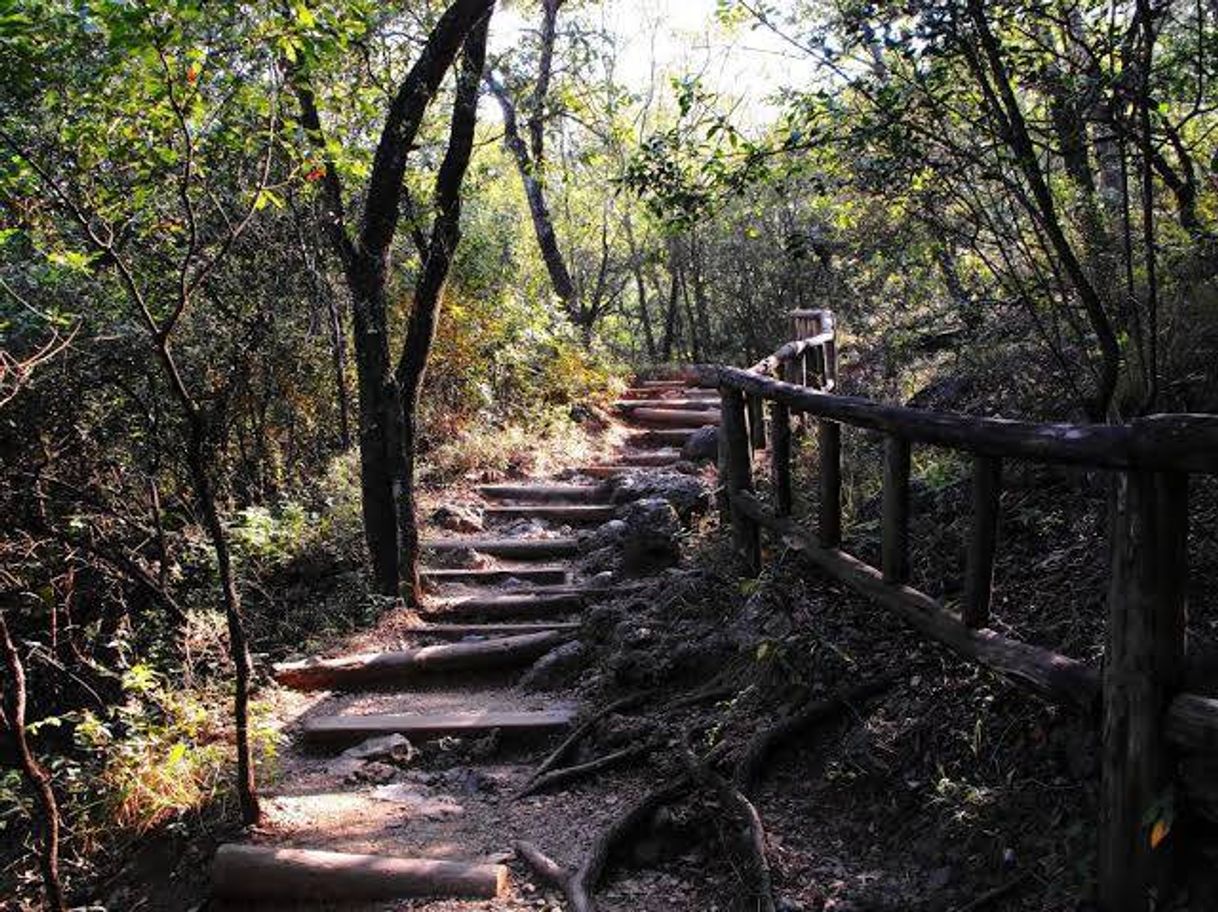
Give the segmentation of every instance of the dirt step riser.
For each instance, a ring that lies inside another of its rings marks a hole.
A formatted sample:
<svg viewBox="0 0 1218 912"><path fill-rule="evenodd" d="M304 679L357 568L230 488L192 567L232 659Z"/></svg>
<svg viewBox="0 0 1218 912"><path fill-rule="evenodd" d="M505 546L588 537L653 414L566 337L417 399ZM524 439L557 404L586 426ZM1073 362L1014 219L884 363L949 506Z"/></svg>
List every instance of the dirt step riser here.
<svg viewBox="0 0 1218 912"><path fill-rule="evenodd" d="M427 610L423 615L430 623L523 620L542 620L565 616L581 610L586 603L585 597L577 594L560 594L556 595L513 595L488 598L473 598L445 606Z"/></svg>
<svg viewBox="0 0 1218 912"><path fill-rule="evenodd" d="M490 556L512 559L547 559L576 556L579 552L579 543L574 539L569 538L555 539L472 539L451 539L427 541L423 543L424 551L432 553L443 553L467 549L471 549ZM613 509L608 507L611 519Z"/></svg>
<svg viewBox="0 0 1218 912"><path fill-rule="evenodd" d="M681 453L676 450L661 450L663 451L629 454L623 454L619 455L620 464L632 466L643 466L656 467L672 465L681 460Z"/></svg>
<svg viewBox="0 0 1218 912"><path fill-rule="evenodd" d="M517 668L531 663L569 638L568 634L556 630L475 642L430 646L412 650L363 654L332 659L316 659L279 664L274 667L274 677L279 684L299 690L344 689L382 685L438 674L453 675Z"/></svg>
<svg viewBox="0 0 1218 912"><path fill-rule="evenodd" d="M451 583L484 584L488 585L500 583L514 578L523 582L561 584L569 582L570 571L562 567L552 568L509 568L476 570L468 569L436 570L426 570L420 573L425 584L439 585Z"/></svg>
<svg viewBox="0 0 1218 912"><path fill-rule="evenodd" d="M658 399L620 400L614 403L615 407L620 411L628 414L640 408L656 408L660 409L701 412L706 411L719 412L719 408L711 406L719 401L717 395L713 400L709 397L686 399Z"/></svg>
<svg viewBox="0 0 1218 912"><path fill-rule="evenodd" d="M411 628L406 632L413 637L447 640L462 639L469 637L489 637L512 636L553 631L563 633L576 633L581 627L580 622L568 622L556 621L548 623L484 623L462 624L435 623L420 627Z"/></svg>
<svg viewBox="0 0 1218 912"><path fill-rule="evenodd" d="M628 438L627 442L630 446L640 448L681 447L692 437L697 429L655 429L634 434Z"/></svg>
<svg viewBox="0 0 1218 912"><path fill-rule="evenodd" d="M335 901L342 902L445 897L476 899L495 899L507 891L508 871L504 865L341 853L283 847L227 844L218 849L211 870L213 893L219 899L262 903Z"/></svg>
<svg viewBox="0 0 1218 912"><path fill-rule="evenodd" d="M538 519L573 525L601 524L614 518L617 509L611 505L518 505L491 507L485 508L484 519L503 521L522 519ZM562 552L564 557L578 552L577 546L574 550Z"/></svg>
<svg viewBox="0 0 1218 912"><path fill-rule="evenodd" d="M631 424L666 428L670 427L696 429L706 426L717 426L720 422L720 413L716 411L689 411L646 408L641 408L632 411L626 418Z"/></svg>
<svg viewBox="0 0 1218 912"><path fill-rule="evenodd" d="M570 485L555 484L551 485L488 485L479 487L478 491L484 498L502 501L532 503L604 504L610 501L610 492L597 485Z"/></svg>
<svg viewBox="0 0 1218 912"><path fill-rule="evenodd" d="M331 716L314 718L304 721L300 734L309 743L334 746L359 742L374 737L397 733L412 739L438 738L448 736L481 737L497 729L505 736L523 736L542 737L560 733L569 728L575 716L574 710L561 709L517 712L484 712L472 714Z"/></svg>

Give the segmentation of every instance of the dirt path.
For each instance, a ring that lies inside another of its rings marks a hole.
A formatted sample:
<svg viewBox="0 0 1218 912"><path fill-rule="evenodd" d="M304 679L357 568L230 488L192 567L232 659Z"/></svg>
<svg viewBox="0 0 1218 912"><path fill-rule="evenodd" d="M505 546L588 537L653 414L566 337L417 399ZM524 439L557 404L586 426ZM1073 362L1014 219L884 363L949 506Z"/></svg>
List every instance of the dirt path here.
<svg viewBox="0 0 1218 912"><path fill-rule="evenodd" d="M473 516L455 516L441 539L429 535L425 577L431 595L423 618L401 611L327 656L311 658L280 670L281 683L296 685L281 695L292 741L281 756L282 775L264 803L266 822L250 839L252 845L511 866L506 887L495 899L397 899L341 908L462 910L562 908L558 893L536 881L512 856L512 841L524 838L552 848L559 864L576 864L599 829L648 785L646 768L616 770L611 790L595 783L515 800L541 760L581 716L575 693L519 684L541 655L554 664L576 649L582 614L622 587L581 567L581 534L615 518L604 479L626 473L652 473L680 459L679 444L718 414L705 392L652 381L631 392L612 457L555 479L533 478L519 484L483 486ZM627 885L602 895L602 909L643 909ZM260 897L213 906L224 909L305 908ZM243 891L278 893L255 875L238 886ZM699 908L693 900L674 901L687 887L674 883L671 908ZM323 876L309 896L329 892ZM333 903L313 901L306 908L338 907Z"/></svg>

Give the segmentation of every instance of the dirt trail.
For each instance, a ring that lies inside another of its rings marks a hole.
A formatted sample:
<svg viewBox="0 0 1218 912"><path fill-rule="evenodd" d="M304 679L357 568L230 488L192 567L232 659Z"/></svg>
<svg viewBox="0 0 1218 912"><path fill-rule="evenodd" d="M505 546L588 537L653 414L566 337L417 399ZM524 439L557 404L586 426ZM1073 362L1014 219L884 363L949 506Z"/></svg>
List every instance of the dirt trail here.
<svg viewBox="0 0 1218 912"><path fill-rule="evenodd" d="M375 855L511 865L508 886L497 899L401 899L342 906L324 902L273 904L266 899L224 902L217 909L325 908L462 910L563 908L559 894L539 882L512 856L512 841L522 838L548 846L560 864L576 865L597 831L647 786L648 772L625 765L614 773L611 790L594 781L549 794L514 800L540 761L579 718L580 708L573 692L523 689L518 681L536 660L536 649L515 655L505 636L526 640L551 632L567 641L578 639L580 615L607 595L581 566L575 543L581 531L614 518L603 478L622 472L654 473L680 459L679 445L699 427L718 418L704 391L652 381L629 393L646 407L621 407L625 424L613 431L620 442L604 462L565 473L561 481L542 478L480 488L483 530L431 536L425 564L430 594L423 617L400 611L323 658L327 660L375 652L376 679L369 677L367 658L323 665L327 690L284 690L281 699L291 738L280 759L282 773L264 801L265 824L249 838L250 844ZM597 905L606 910L643 908L629 892L608 887ZM335 737L334 730L360 721L372 723L389 738ZM390 733L424 722L442 730L404 740ZM295 664L301 674L316 673L321 658ZM524 638L504 625L528 623ZM507 645L491 663L481 653ZM676 899L667 908L698 908ZM704 408L681 411L695 398ZM680 404L665 410L665 399Z"/></svg>

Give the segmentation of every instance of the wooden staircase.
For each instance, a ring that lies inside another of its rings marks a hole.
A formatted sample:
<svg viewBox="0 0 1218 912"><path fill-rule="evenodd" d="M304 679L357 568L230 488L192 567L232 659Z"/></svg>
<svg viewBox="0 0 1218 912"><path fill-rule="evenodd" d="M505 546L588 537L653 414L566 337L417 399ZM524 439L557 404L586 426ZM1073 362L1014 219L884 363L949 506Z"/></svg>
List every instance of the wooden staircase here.
<svg viewBox="0 0 1218 912"><path fill-rule="evenodd" d="M640 380L616 406L621 419L632 430L627 447L608 462L582 467L577 473L590 481L483 485L476 490L484 501L483 519L490 530L524 519L536 523L523 537L494 532L425 540L422 577L429 594L422 621L404 632L415 645L356 654L280 663L273 670L279 684L299 691L332 691L300 724L299 740L315 751L333 751L374 738L403 736L415 743L437 739L486 738L540 747L570 727L576 709L553 703L529 709L487 708L481 696L489 678L514 677L552 649L579 638L581 611L600 600L617 596L631 587L594 587L581 577L576 563L581 545L569 527L600 525L616 516L609 479L622 473L655 471L681 460L680 446L700 428L719 424L718 397L671 380ZM443 869L443 877L427 875L427 861L393 855L371 856L293 849L279 862L260 846L225 846L217 857L214 880L218 893L241 899L274 882L274 894L286 900L308 898L311 884L334 873L355 895L366 889L384 899L420 896L485 896L502 891L507 869L476 856ZM464 706L424 712L377 711L375 694L409 694L436 684L467 687ZM476 552L485 566L440 566L465 552Z"/></svg>

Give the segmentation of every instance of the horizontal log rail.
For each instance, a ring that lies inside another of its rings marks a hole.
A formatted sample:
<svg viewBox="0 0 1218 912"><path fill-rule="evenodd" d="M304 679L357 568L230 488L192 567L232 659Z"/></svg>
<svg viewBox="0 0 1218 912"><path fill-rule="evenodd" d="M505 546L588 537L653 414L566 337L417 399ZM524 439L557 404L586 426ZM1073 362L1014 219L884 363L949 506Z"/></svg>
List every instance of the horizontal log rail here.
<svg viewBox="0 0 1218 912"><path fill-rule="evenodd" d="M1146 912L1171 868L1172 840L1162 841L1162 799L1178 781L1191 813L1218 821L1218 698L1179 692L1186 662L1184 581L1187 575L1188 481L1190 474L1218 474L1218 415L1159 414L1112 425L1043 423L910 408L835 394L837 375L835 324L829 310L792 311L795 338L749 369L704 364L686 369L685 380L720 391L723 419L719 432L720 511L731 526L735 550L747 574L761 572L761 530L801 553L824 572L934 640L1048 699L1102 715L1102 764L1098 861L1101 908L1106 912ZM1114 471L1104 670L997 633L991 626L994 565L1000 538L1003 463L1012 459ZM971 530L967 549L962 610L959 615L909 584L910 450L914 444L936 446L972 455ZM880 433L885 440L880 569L842 550L842 424ZM820 495L815 530L805 528L793 515L792 426L816 430ZM767 448L774 507L768 507L753 491L753 451Z"/></svg>

